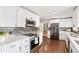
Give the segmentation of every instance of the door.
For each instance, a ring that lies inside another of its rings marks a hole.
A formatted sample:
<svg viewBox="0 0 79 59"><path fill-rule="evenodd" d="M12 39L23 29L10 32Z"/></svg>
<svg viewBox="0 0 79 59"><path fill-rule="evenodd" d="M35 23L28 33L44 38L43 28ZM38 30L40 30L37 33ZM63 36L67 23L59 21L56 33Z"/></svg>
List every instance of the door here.
<svg viewBox="0 0 79 59"><path fill-rule="evenodd" d="M46 23L44 23L44 36L49 37L47 36L48 28L48 22Z"/></svg>
<svg viewBox="0 0 79 59"><path fill-rule="evenodd" d="M59 23L52 23L51 26L50 33L51 37L50 35L51 39L53 39L59 40Z"/></svg>

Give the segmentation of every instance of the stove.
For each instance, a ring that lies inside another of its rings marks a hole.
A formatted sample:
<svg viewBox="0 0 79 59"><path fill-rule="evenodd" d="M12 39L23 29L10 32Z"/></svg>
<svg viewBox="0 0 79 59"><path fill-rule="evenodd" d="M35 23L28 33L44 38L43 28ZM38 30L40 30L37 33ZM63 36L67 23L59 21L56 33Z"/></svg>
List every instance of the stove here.
<svg viewBox="0 0 79 59"><path fill-rule="evenodd" d="M25 36L37 36L37 34L34 34L31 33L27 34L22 34Z"/></svg>

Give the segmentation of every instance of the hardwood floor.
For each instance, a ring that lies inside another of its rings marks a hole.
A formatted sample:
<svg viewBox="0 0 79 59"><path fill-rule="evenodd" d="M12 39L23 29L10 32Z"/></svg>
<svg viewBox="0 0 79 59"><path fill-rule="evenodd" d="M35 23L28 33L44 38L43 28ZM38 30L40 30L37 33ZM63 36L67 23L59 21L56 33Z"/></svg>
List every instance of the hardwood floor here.
<svg viewBox="0 0 79 59"><path fill-rule="evenodd" d="M33 50L34 53L67 53L67 49L66 46L65 41L60 40L62 41L58 40L49 39L46 37L45 36L42 44L43 45L35 47Z"/></svg>

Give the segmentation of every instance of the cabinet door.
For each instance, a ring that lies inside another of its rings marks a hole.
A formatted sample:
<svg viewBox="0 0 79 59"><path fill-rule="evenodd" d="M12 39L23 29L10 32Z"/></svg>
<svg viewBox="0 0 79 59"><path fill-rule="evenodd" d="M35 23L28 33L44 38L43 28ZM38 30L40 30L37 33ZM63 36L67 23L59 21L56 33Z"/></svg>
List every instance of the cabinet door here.
<svg viewBox="0 0 79 59"><path fill-rule="evenodd" d="M1 52L1 46L0 48L0 54Z"/></svg>
<svg viewBox="0 0 79 59"><path fill-rule="evenodd" d="M7 44L2 47L2 53L20 53L21 52L19 42L13 42L8 44Z"/></svg>
<svg viewBox="0 0 79 59"><path fill-rule="evenodd" d="M36 27L40 27L40 17L38 15L36 18Z"/></svg>
<svg viewBox="0 0 79 59"><path fill-rule="evenodd" d="M22 9L24 8L18 7L17 10L17 27L25 27L26 23L27 15L26 10Z"/></svg>
<svg viewBox="0 0 79 59"><path fill-rule="evenodd" d="M59 31L59 39L61 40L65 40L66 38L67 40L66 35L64 31Z"/></svg>
<svg viewBox="0 0 79 59"><path fill-rule="evenodd" d="M21 45L21 49L22 53L29 53L30 51L30 37L26 37L28 38L22 39Z"/></svg>
<svg viewBox="0 0 79 59"><path fill-rule="evenodd" d="M16 7L12 6L0 6L0 27L15 27L16 23Z"/></svg>
<svg viewBox="0 0 79 59"><path fill-rule="evenodd" d="M72 42L70 42L70 53L79 53L79 50L78 52L75 46L74 46Z"/></svg>
<svg viewBox="0 0 79 59"><path fill-rule="evenodd" d="M73 26L76 27L78 26L78 8L74 10L76 11L73 12L72 21L73 19Z"/></svg>
<svg viewBox="0 0 79 59"><path fill-rule="evenodd" d="M72 27L73 26L72 23L72 18L68 18L70 19L61 19L60 22L60 27Z"/></svg>
<svg viewBox="0 0 79 59"><path fill-rule="evenodd" d="M40 25L39 26L40 22L40 18L37 14L36 16L34 13L32 18L35 22L35 27L39 27Z"/></svg>

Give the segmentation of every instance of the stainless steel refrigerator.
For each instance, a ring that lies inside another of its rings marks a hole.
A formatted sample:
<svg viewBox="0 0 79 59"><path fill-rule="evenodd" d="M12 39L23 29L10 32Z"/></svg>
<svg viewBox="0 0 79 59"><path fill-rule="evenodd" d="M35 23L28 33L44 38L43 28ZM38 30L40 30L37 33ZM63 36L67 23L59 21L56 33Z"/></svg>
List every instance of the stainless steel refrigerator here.
<svg viewBox="0 0 79 59"><path fill-rule="evenodd" d="M59 40L59 23L52 23L50 29L50 38L54 40Z"/></svg>

